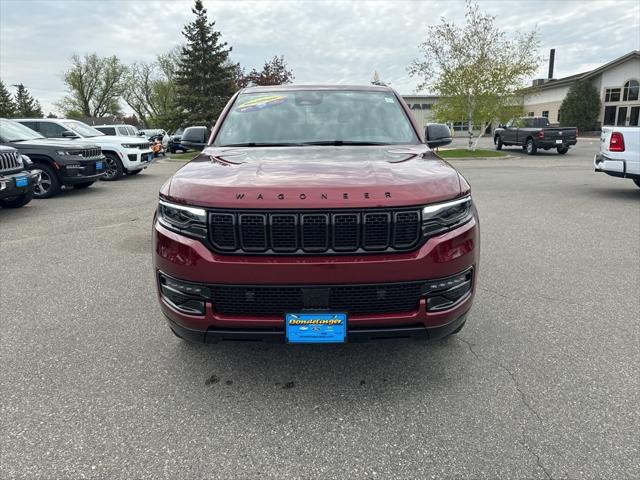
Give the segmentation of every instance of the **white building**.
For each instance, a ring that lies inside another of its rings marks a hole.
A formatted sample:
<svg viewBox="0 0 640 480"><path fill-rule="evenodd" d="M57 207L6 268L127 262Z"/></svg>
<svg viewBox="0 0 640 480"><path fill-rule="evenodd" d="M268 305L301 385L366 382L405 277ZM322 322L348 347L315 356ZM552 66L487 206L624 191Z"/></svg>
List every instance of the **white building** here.
<svg viewBox="0 0 640 480"><path fill-rule="evenodd" d="M580 80L589 80L600 93L602 104L599 120L601 125L623 125L638 126L640 111L640 51L633 51L625 55L591 71L559 79L547 79L534 81L535 89L532 93L525 94L524 101L525 112L531 116L547 116L552 124L559 122L558 114L561 105L571 86Z"/></svg>
<svg viewBox="0 0 640 480"><path fill-rule="evenodd" d="M419 125L424 128L427 123L433 122L432 108L438 97L437 96L417 95L401 95L411 110Z"/></svg>

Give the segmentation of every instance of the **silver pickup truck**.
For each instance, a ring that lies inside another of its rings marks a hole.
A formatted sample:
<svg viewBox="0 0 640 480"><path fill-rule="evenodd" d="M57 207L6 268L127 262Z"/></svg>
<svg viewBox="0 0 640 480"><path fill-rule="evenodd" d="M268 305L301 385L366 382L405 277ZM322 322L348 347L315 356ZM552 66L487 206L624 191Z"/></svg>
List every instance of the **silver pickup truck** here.
<svg viewBox="0 0 640 480"><path fill-rule="evenodd" d="M594 156L594 166L596 172L602 172L615 177L632 179L637 186L640 187L640 127L629 127L620 126L616 127L603 127L600 140L600 151Z"/></svg>

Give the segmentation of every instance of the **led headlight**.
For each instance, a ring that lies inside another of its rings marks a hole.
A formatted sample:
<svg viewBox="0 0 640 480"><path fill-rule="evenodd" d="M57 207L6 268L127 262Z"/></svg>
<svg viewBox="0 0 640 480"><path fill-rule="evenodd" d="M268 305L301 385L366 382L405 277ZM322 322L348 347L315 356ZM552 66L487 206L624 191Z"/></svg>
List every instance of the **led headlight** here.
<svg viewBox="0 0 640 480"><path fill-rule="evenodd" d="M429 237L443 233L458 227L471 220L473 216L473 203L470 195L465 197L441 203L429 205L424 207L422 213L422 227L424 235Z"/></svg>
<svg viewBox="0 0 640 480"><path fill-rule="evenodd" d="M121 144L122 147L128 149L138 149L140 145L141 144Z"/></svg>
<svg viewBox="0 0 640 480"><path fill-rule="evenodd" d="M206 221L207 215L204 209L171 203L160 199L158 209L158 220L163 226L188 236L205 239L207 235L207 230Z"/></svg>
<svg viewBox="0 0 640 480"><path fill-rule="evenodd" d="M80 156L81 152L77 151L68 150L65 150L61 151L56 151L56 154L60 156Z"/></svg>

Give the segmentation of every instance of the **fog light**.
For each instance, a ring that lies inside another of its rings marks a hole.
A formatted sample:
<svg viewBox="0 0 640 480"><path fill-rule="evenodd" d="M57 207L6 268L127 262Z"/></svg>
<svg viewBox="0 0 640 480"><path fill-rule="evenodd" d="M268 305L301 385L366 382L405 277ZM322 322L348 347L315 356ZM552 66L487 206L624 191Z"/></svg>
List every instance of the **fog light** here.
<svg viewBox="0 0 640 480"><path fill-rule="evenodd" d="M194 315L205 315L205 300L210 297L210 290L206 287L177 280L167 277L161 274L160 277L160 287L161 295L165 301L178 310L184 313Z"/></svg>
<svg viewBox="0 0 640 480"><path fill-rule="evenodd" d="M472 269L460 274L446 278L430 281L424 284L422 288L422 295L427 301L427 311L438 311L448 309L453 307L467 295L471 291L472 281Z"/></svg>

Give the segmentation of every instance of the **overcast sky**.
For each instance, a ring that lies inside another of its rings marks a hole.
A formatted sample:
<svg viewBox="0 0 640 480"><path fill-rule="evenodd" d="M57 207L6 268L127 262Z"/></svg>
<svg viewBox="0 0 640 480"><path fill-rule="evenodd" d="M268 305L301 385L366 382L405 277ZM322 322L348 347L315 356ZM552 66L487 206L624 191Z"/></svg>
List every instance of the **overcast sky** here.
<svg viewBox="0 0 640 480"><path fill-rule="evenodd" d="M465 4L461 1L385 1L369 2L281 1L205 1L205 6L225 41L233 47L232 59L248 69L261 67L265 59L283 54L296 75L296 83L370 83L374 70L402 94L414 93L418 80L407 75L406 68L419 54L417 46L424 37L427 26L438 23L441 16L462 24ZM22 82L42 104L45 111L55 110L53 104L66 93L60 74L68 67L70 55L96 52L102 56L116 54L123 62L148 61L182 42L181 27L193 18L190 8L193 1L161 0L0 0L0 78L8 85ZM482 9L496 16L499 25L509 32L538 29L542 45L541 51L546 57L550 48L556 48L556 78L592 69L633 50L640 50L640 2L619 0L556 0L514 1L479 1ZM546 62L537 76L546 76Z"/></svg>

